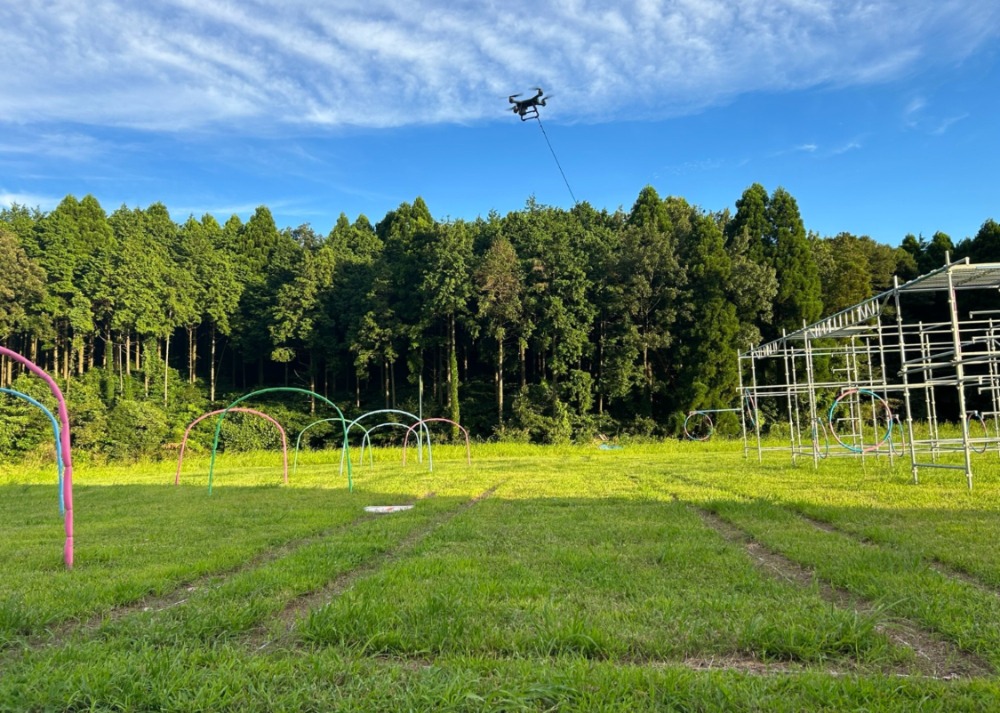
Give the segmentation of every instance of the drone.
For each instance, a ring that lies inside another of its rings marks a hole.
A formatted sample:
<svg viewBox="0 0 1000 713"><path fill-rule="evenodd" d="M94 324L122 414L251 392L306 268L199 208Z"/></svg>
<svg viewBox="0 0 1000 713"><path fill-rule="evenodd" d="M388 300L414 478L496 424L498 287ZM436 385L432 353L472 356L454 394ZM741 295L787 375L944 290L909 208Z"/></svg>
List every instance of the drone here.
<svg viewBox="0 0 1000 713"><path fill-rule="evenodd" d="M512 112L517 114L521 117L521 121L526 121L530 119L539 117L538 106L546 106L546 102L551 96L547 97L543 96L544 92L540 87L535 87L536 94L526 99L517 99L522 94L517 94L509 96L509 103L513 105Z"/></svg>

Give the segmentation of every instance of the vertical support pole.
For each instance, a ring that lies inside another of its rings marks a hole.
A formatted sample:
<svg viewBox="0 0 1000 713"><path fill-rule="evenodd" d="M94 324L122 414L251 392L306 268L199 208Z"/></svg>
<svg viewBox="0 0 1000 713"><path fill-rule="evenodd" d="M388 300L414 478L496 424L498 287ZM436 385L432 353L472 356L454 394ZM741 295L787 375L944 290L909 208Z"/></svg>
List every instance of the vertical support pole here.
<svg viewBox="0 0 1000 713"><path fill-rule="evenodd" d="M965 394L964 373L960 327L957 302L957 296L954 286L952 270L948 268L948 299L952 338L954 350L953 362L955 367L956 383L958 392L959 412L962 428L962 435L965 469L968 489L972 491L971 447L969 441L969 421L965 416L967 409Z"/></svg>
<svg viewBox="0 0 1000 713"><path fill-rule="evenodd" d="M785 372L788 421L790 434L790 441L792 460L793 465L797 464L796 441L795 424L793 416L793 408L792 401L793 395L790 383L792 379L792 367L789 362L789 348L787 338L786 330L782 329L782 355Z"/></svg>
<svg viewBox="0 0 1000 713"><path fill-rule="evenodd" d="M756 440L759 464L763 462L762 451L759 405L758 402L758 386L754 350L750 351L750 362L752 381L752 385L753 403Z"/></svg>
<svg viewBox="0 0 1000 713"><path fill-rule="evenodd" d="M813 366L812 349L810 335L808 329L804 334L804 348L808 394L809 416L809 425L812 447L814 468L818 470L819 459L820 459L817 424L818 420L815 388L815 375Z"/></svg>
<svg viewBox="0 0 1000 713"><path fill-rule="evenodd" d="M914 440L913 418L909 374L906 364L907 356L903 319L900 299L899 278L894 276L893 281L893 294L896 316L897 332L899 343L900 365L900 375L902 379L905 414L909 441L912 479L914 484L918 483L918 470Z"/></svg>
<svg viewBox="0 0 1000 713"><path fill-rule="evenodd" d="M744 459L748 459L748 433L746 420L748 404L747 395L744 390L743 379L743 360L744 358L742 354L738 354L738 390L740 401L740 408L741 424L744 448L743 446Z"/></svg>
<svg viewBox="0 0 1000 713"><path fill-rule="evenodd" d="M876 327L879 364L878 372L881 376L881 388L886 397L886 401L888 404L888 381L886 377L886 354L884 340L883 326L880 312L876 319ZM887 415L888 420L887 427L889 431L887 442L889 446L888 453L888 457L890 466L894 465L895 455L892 441L893 415L890 411Z"/></svg>
<svg viewBox="0 0 1000 713"><path fill-rule="evenodd" d="M1000 404L998 404L998 383L996 341L996 326L992 317L990 317L986 343L988 356L990 393L991 399L992 417L998 453L1000 453Z"/></svg>

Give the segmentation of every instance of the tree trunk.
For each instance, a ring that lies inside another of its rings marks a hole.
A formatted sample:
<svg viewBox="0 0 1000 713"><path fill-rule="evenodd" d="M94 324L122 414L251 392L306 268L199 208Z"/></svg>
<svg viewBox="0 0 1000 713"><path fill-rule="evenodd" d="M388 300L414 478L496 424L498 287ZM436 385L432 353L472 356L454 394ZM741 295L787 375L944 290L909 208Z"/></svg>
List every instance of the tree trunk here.
<svg viewBox="0 0 1000 713"><path fill-rule="evenodd" d="M125 332L124 352L123 357L124 367L126 375L131 375L131 335L129 331Z"/></svg>
<svg viewBox="0 0 1000 713"><path fill-rule="evenodd" d="M309 351L309 389L312 393L310 395L310 415L314 417L316 410L316 400L314 395L316 391L315 362L314 352L311 348Z"/></svg>
<svg viewBox="0 0 1000 713"><path fill-rule="evenodd" d="M449 319L449 340L450 344L449 371L449 396L451 420L456 424L460 423L459 376L459 370L457 350L456 327L456 321L453 313ZM452 438L457 441L459 434L457 425L452 427Z"/></svg>
<svg viewBox="0 0 1000 713"><path fill-rule="evenodd" d="M196 327L194 326L187 327L188 337L188 371L189 375L188 380L191 384L195 383L196 351Z"/></svg>
<svg viewBox="0 0 1000 713"><path fill-rule="evenodd" d="M389 383L388 364L386 360L383 360L382 371L385 408L390 408L390 390Z"/></svg>
<svg viewBox="0 0 1000 713"><path fill-rule="evenodd" d="M391 408L397 408L395 373L395 362L391 362L389 366L390 383L391 391Z"/></svg>
<svg viewBox="0 0 1000 713"><path fill-rule="evenodd" d="M168 385L169 363L169 357L170 337L169 335L165 337L164 360L164 384L163 399L164 407L167 407L168 403Z"/></svg>
<svg viewBox="0 0 1000 713"><path fill-rule="evenodd" d="M503 336L498 337L498 364L496 373L497 389L498 417L498 421L501 428L503 427L504 413L504 376L503 372L504 354Z"/></svg>
<svg viewBox="0 0 1000 713"><path fill-rule="evenodd" d="M55 343L52 352L52 357L53 361L52 366L52 373L58 377L60 373L59 366L59 361L60 337L58 327L56 328Z"/></svg>
<svg viewBox="0 0 1000 713"><path fill-rule="evenodd" d="M211 328L210 349L210 401L214 403L215 399L216 383L216 328L214 323Z"/></svg>

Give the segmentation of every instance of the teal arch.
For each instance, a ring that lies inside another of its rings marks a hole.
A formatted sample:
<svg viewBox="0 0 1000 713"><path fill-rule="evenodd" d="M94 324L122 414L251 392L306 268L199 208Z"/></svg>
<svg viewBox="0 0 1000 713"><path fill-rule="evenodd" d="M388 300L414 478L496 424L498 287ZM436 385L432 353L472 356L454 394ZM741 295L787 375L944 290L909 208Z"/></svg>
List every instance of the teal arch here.
<svg viewBox="0 0 1000 713"><path fill-rule="evenodd" d="M404 415L414 420L413 427L422 426L423 435L426 439L429 459L432 459L429 429L421 418L412 413L397 409L380 409L365 413L348 424L346 428L347 433L356 425L365 430L360 421L371 416L380 414L391 413ZM422 463L421 436L419 431L417 438L419 460ZM344 456L342 454L341 465L341 469L343 469ZM350 465L350 461L348 457L348 468ZM362 445L362 457L363 455L363 443Z"/></svg>
<svg viewBox="0 0 1000 713"><path fill-rule="evenodd" d="M366 430L362 441L361 452L359 460L359 464L363 462L365 444L367 443L370 461L370 466L373 466L373 458L370 434L377 429L385 427L398 427L407 429L406 435L408 435L418 423L407 427L407 424L399 422L383 422ZM405 466L405 452L406 442L404 439L404 452L403 457ZM418 439L421 437L418 434Z"/></svg>
<svg viewBox="0 0 1000 713"><path fill-rule="evenodd" d="M65 516L65 502L63 488L64 465L60 441L60 428L57 420L50 410L41 403L32 397L24 393L12 389L4 388L0 388L0 392L5 393L23 400L39 408L48 418L52 426L55 442L55 448L57 464L60 515Z"/></svg>
<svg viewBox="0 0 1000 713"><path fill-rule="evenodd" d="M335 417L320 419L309 424L302 429L300 431L296 439L293 461L293 476L297 471L297 459L302 438L306 431L315 426L325 423L339 421L343 424L347 423L345 418L341 416L339 417Z"/></svg>
<svg viewBox="0 0 1000 713"><path fill-rule="evenodd" d="M320 400L333 408L338 414L344 426L343 453L347 453L349 447L348 438L348 431L343 413L334 403L325 397L309 390L296 387L273 387L255 391L245 395L234 401L221 411L217 419L210 464L209 483L209 495L212 491L214 468L223 420L228 412L234 407L252 397L263 394L278 392L291 392L305 394ZM349 492L353 492L353 483L350 459L347 457L347 469Z"/></svg>

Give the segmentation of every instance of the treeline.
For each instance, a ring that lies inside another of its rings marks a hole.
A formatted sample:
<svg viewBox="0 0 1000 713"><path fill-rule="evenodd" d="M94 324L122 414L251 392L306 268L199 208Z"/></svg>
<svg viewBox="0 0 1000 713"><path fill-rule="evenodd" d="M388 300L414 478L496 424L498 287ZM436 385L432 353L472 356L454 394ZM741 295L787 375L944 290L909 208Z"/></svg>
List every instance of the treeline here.
<svg viewBox="0 0 1000 713"><path fill-rule="evenodd" d="M252 389L293 385L328 396L351 414L387 407L451 418L481 437L503 437L548 442L605 434L673 435L689 409L733 407L738 398L737 351L842 309L889 287L895 274L906 280L943 264L946 251L980 260L1000 259L1000 228L991 220L957 246L942 232L926 240L907 235L898 249L847 232L830 238L807 233L794 198L781 187L770 194L756 183L737 200L735 214L706 212L678 197L661 198L652 187L643 188L630 211L597 211L584 202L567 211L528 202L524 210L468 221L437 221L420 197L389 212L378 223L342 215L326 237L307 225L281 230L263 205L244 223L235 215L221 225L210 214L177 224L160 202L143 209L122 206L109 215L94 197L67 197L48 214L18 204L0 211L0 343L30 358L61 380L70 402L77 447L112 456L145 455L177 440L190 419ZM24 404L4 397L0 401L0 454L16 455L44 445L44 418L36 423ZM0 385L44 395L12 362L0 360ZM285 406L291 419L308 417L301 399Z"/></svg>

